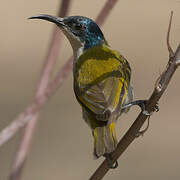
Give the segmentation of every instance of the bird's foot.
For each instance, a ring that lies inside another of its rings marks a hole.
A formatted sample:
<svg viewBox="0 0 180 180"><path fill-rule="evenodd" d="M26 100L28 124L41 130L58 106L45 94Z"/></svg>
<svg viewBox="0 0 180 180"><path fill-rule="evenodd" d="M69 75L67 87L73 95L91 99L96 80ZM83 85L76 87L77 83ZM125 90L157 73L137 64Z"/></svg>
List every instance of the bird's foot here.
<svg viewBox="0 0 180 180"><path fill-rule="evenodd" d="M129 108L134 105L138 105L141 109L142 113L147 116L151 116L152 114L152 112L149 113L146 109L145 107L147 103L147 100L138 100L134 101L124 105L122 108L122 110L128 108ZM158 112L159 111L159 107L158 104L156 104L153 111Z"/></svg>
<svg viewBox="0 0 180 180"><path fill-rule="evenodd" d="M134 101L136 106L137 104L141 109L143 114L147 116L151 116L153 112L158 112L159 110L158 102L157 104L156 104L153 110L154 111L149 113L146 109L145 107L147 103L147 100L137 100L139 101Z"/></svg>
<svg viewBox="0 0 180 180"><path fill-rule="evenodd" d="M147 100L138 100L136 101L131 102L127 104L126 104L122 107L123 109L128 108L134 105L138 105L141 109L142 113L147 116L148 116L148 123L145 129L140 131L136 134L136 137L143 136L146 131L147 131L149 127L149 123L150 117L152 114L152 112L149 113L146 109L145 107L147 103ZM157 112L159 111L159 107L158 104L156 104L153 110L154 113L154 111Z"/></svg>
<svg viewBox="0 0 180 180"><path fill-rule="evenodd" d="M110 170L111 169L115 169L119 166L118 165L117 159L113 165L112 160L110 153L109 155L109 153L105 153L107 154L104 154L104 156L106 159L107 164Z"/></svg>

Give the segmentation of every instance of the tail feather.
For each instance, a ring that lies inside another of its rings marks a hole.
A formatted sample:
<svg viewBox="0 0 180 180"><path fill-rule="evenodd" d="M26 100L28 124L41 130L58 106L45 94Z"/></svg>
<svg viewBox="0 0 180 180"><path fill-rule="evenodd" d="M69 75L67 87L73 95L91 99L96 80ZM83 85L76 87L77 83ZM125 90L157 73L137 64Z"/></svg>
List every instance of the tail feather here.
<svg viewBox="0 0 180 180"><path fill-rule="evenodd" d="M105 147L103 139L104 139L105 133L105 128L103 127L98 127L93 130L94 142L94 154L97 158L98 157L104 154L105 152Z"/></svg>
<svg viewBox="0 0 180 180"><path fill-rule="evenodd" d="M117 141L115 133L114 123L112 123L102 127L97 127L93 130L94 144L94 154L97 158L105 154L106 153L110 153L115 150L115 149L117 145Z"/></svg>

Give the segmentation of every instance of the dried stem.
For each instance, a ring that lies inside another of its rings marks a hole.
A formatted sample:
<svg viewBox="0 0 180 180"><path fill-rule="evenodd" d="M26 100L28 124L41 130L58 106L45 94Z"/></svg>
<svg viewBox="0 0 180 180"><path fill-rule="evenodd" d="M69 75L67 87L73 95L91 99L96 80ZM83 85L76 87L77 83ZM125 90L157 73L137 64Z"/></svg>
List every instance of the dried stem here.
<svg viewBox="0 0 180 180"><path fill-rule="evenodd" d="M180 58L180 44L178 47L174 55L174 52L172 57L172 52L171 48L169 49L170 46L169 41L169 34L171 26L171 25L169 25L168 31L167 38L168 39L167 44L169 52L170 58L166 67L166 68L162 74L161 74L152 94L149 99L146 106L146 110L149 112L153 112L153 110L156 105L166 89L171 79L179 64L177 62ZM115 162L136 138L136 136L140 130L142 126L146 120L148 116L147 116L142 113L140 113L133 124L127 132L119 142L116 149L112 154L112 162ZM94 173L91 177L90 180L101 180L109 170L106 160L103 161L103 162ZM172 18L172 13L171 11L171 16L169 24L171 24Z"/></svg>
<svg viewBox="0 0 180 180"><path fill-rule="evenodd" d="M172 49L169 41L170 35L171 26L172 22L173 12L172 10L171 13L169 23L167 34L167 38L166 38L168 50L169 51L169 55L171 58L174 54L173 49Z"/></svg>
<svg viewBox="0 0 180 180"><path fill-rule="evenodd" d="M118 0L107 0L107 1L103 8L99 14L96 19L96 23L99 25L102 25L111 11L112 11L113 7L114 7Z"/></svg>
<svg viewBox="0 0 180 180"><path fill-rule="evenodd" d="M35 128L34 128L39 116L39 112L36 112L32 117L30 123L28 123L24 130L23 137L22 141L20 142L19 149L17 152L17 156L15 156L14 165L13 163L12 171L11 171L9 179L12 180L17 180L21 179L22 172L25 162L27 158L28 152L29 154L31 144L32 142L32 137L33 139L32 133L34 132Z"/></svg>
<svg viewBox="0 0 180 180"><path fill-rule="evenodd" d="M34 131L36 126L40 111L36 111L33 115L32 113L31 119L26 126L24 130L23 136L13 163L12 170L10 174L9 180L18 180L21 178L22 170L24 166L27 157L30 150L30 146L32 142ZM55 64L58 51L60 43L60 32L56 25L53 33L52 38L47 56L44 63L40 77L40 80L38 84L37 89L35 96L34 101L37 105L38 108L39 106L39 101L44 101L44 95L49 83L51 73ZM69 8L70 2L70 0L63 0L59 11L58 16L65 16Z"/></svg>

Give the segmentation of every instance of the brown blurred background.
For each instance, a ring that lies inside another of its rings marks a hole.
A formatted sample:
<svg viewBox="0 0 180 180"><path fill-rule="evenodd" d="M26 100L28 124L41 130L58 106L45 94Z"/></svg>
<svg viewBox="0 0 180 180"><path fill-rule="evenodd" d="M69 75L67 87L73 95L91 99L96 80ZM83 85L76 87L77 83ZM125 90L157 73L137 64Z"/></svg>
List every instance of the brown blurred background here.
<svg viewBox="0 0 180 180"><path fill-rule="evenodd" d="M31 101L39 75L39 74L48 46L53 27L53 24L43 21L28 21L27 17L41 13L45 13L55 15L60 4L59 0L54 1L46 0L38 0L26 1L22 0L14 1L1 1L0 12L0 20L1 24L0 33L0 80L1 84L0 93L0 131L9 124L27 105ZM151 94L156 79L163 70L168 60L168 53L166 45L166 33L171 9L174 13L171 37L171 41L174 49L180 41L180 1L176 0L119 0L119 1L102 28L106 38L111 46L115 49L119 50L129 61L133 70L133 76L132 80L134 87L135 99L145 99ZM103 159L93 160L92 152L93 144L90 130L82 119L80 106L75 99L72 88L72 73L55 95L44 108L39 122L36 131L31 152L25 167L23 176L23 180L54 180L59 179L72 180L70 179L83 180L88 179ZM149 129L144 136L139 138L133 142L128 149L119 160L119 168L108 173L104 179L121 180L119 179L134 180L138 180L142 179L151 180L180 180L180 117L179 103L180 101L180 84L179 82L180 70L178 69L166 92L160 101L160 111L152 116ZM12 160L15 154L20 137L20 133L14 137L0 149L0 180L4 180L7 178L11 165ZM106 0L96 1L79 0L73 1L69 15L80 15L87 16L94 19L104 4ZM139 109L134 106L127 115L123 115L117 125L117 133L119 138L124 134L137 116ZM56 71L60 68L72 52L69 43L64 38L60 51Z"/></svg>

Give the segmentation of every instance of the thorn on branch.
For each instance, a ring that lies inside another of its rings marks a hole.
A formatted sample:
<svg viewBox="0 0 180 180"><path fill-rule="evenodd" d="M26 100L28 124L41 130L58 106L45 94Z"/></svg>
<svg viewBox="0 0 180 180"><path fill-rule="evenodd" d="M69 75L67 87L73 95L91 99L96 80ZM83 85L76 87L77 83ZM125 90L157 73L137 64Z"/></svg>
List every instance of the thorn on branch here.
<svg viewBox="0 0 180 180"><path fill-rule="evenodd" d="M176 66L180 66L180 60L179 58L176 62Z"/></svg>
<svg viewBox="0 0 180 180"><path fill-rule="evenodd" d="M163 71L157 79L155 83L155 87L157 91L158 92L162 91L162 85L159 83L162 75L164 73Z"/></svg>

